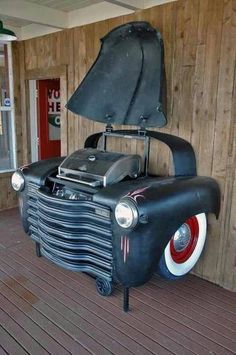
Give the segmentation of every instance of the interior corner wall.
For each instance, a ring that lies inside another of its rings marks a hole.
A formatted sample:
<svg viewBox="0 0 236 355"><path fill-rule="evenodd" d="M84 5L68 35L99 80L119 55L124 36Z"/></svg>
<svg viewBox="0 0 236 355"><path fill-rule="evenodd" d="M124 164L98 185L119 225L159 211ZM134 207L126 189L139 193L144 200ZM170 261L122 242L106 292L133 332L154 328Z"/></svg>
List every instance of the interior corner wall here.
<svg viewBox="0 0 236 355"><path fill-rule="evenodd" d="M236 290L236 267L235 263L236 247L236 186L235 177L236 155L236 127L233 118L236 112L235 83L235 40L235 0L218 1L212 0L179 0L174 2L138 12L134 14L83 26L14 44L19 55L19 83L21 91L16 91L16 100L21 102L17 117L19 150L20 161L26 163L29 156L29 145L27 145L27 100L25 80L27 72L63 65L67 67L67 84L68 98L72 94L92 64L100 48L99 39L114 27L133 20L145 20L159 28L163 36L165 48L165 62L167 77L168 101L168 124L162 131L177 135L191 141L197 157L198 174L214 177L219 183L221 191L221 212L218 220L213 216L209 216L208 235L205 251L193 272L199 276L232 290ZM83 145L86 136L102 128L100 124L67 113L67 118L63 124L66 131L63 142L65 149L64 153L68 153ZM170 170L169 153L160 145L156 144L152 146L151 170L166 173ZM123 148L133 152L140 150L134 141L127 141ZM121 149L120 143L114 143L114 148Z"/></svg>

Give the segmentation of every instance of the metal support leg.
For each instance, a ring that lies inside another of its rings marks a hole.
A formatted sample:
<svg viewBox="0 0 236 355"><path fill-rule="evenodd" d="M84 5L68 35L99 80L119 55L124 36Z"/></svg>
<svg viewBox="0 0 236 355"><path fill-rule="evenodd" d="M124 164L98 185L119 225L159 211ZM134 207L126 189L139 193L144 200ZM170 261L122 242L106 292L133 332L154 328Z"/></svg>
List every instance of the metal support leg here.
<svg viewBox="0 0 236 355"><path fill-rule="evenodd" d="M128 312L129 310L129 288L125 287L124 286L123 302L123 308L124 312Z"/></svg>
<svg viewBox="0 0 236 355"><path fill-rule="evenodd" d="M41 254L40 248L40 245L37 241L36 244L36 255L39 257L43 256Z"/></svg>

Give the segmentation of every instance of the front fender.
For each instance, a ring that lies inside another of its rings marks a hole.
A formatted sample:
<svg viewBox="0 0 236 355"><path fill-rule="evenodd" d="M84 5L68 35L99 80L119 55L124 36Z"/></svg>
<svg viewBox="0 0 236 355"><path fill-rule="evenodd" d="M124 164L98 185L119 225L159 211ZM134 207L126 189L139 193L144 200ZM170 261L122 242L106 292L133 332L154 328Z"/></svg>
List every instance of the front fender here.
<svg viewBox="0 0 236 355"><path fill-rule="evenodd" d="M30 182L35 184L41 186L45 183L46 178L54 172L65 158L66 157L55 157L57 158L52 158L39 161L24 166L18 169L22 173L25 178L27 182Z"/></svg>
<svg viewBox="0 0 236 355"><path fill-rule="evenodd" d="M181 225L189 218L194 215L201 213L213 213L218 216L220 208L220 192L217 184L212 178L198 177L192 178L175 178L163 180L141 188L126 194L126 198L131 198L137 205L140 217L138 225L132 230L126 230L122 228L117 224L113 214L113 241L114 273L119 282L127 287L138 286L148 281L156 270L159 260L172 236Z"/></svg>

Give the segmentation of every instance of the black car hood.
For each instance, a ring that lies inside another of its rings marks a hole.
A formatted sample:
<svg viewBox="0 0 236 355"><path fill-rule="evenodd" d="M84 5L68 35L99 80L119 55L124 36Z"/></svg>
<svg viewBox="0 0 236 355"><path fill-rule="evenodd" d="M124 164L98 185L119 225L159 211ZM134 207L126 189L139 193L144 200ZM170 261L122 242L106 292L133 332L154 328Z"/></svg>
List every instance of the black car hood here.
<svg viewBox="0 0 236 355"><path fill-rule="evenodd" d="M67 104L67 108L74 113L88 118L97 121L109 124L135 125L145 127L161 127L166 124L166 120L163 110L163 99L166 95L165 91L164 54L163 42L159 31L151 27L149 23L145 22L132 22L116 28L110 32L101 40L102 44L99 54L95 62Z"/></svg>

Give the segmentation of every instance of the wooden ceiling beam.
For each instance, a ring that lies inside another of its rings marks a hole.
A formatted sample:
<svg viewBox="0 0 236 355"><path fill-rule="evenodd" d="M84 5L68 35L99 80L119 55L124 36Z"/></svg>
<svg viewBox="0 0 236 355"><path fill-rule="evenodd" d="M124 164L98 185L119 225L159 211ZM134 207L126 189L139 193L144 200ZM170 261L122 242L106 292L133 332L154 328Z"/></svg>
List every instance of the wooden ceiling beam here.
<svg viewBox="0 0 236 355"><path fill-rule="evenodd" d="M17 19L22 19L28 21L30 23L34 23L42 25L46 25L52 27L60 29L64 29L69 27L68 13L55 9L40 5L28 2L24 0L0 0L0 14L11 17Z"/></svg>
<svg viewBox="0 0 236 355"><path fill-rule="evenodd" d="M106 0L106 2L107 2L135 11L140 9L144 9L170 2L174 1L178 1L176 0Z"/></svg>
<svg viewBox="0 0 236 355"><path fill-rule="evenodd" d="M128 9L133 10L143 9L144 7L144 0L105 0L108 2L116 5L121 6Z"/></svg>

